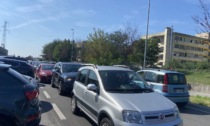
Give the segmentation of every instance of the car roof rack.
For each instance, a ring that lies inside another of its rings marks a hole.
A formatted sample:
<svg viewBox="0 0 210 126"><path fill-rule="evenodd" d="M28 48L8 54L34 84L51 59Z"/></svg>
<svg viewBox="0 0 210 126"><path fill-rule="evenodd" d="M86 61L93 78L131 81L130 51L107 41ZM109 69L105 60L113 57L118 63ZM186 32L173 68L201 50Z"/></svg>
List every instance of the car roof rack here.
<svg viewBox="0 0 210 126"><path fill-rule="evenodd" d="M93 68L97 68L97 65L88 63L81 64L84 66L92 66Z"/></svg>

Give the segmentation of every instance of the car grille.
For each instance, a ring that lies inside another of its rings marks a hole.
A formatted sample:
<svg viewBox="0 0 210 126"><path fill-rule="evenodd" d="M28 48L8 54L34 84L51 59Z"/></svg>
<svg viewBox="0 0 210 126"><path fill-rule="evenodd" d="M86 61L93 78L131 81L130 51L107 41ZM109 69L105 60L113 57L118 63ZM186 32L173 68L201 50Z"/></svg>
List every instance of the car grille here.
<svg viewBox="0 0 210 126"><path fill-rule="evenodd" d="M142 115L143 121L147 123L152 122L150 123L155 122L167 121L174 120L176 118L174 112L172 111L170 112L160 113L148 114Z"/></svg>

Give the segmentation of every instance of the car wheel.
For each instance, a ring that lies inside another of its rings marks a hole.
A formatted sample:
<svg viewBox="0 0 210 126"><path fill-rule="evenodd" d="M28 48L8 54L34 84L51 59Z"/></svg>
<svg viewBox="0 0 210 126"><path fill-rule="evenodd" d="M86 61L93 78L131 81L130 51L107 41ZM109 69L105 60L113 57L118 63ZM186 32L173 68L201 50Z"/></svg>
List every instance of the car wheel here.
<svg viewBox="0 0 210 126"><path fill-rule="evenodd" d="M13 126L12 122L10 122L12 121L4 117L0 116L0 126Z"/></svg>
<svg viewBox="0 0 210 126"><path fill-rule="evenodd" d="M181 103L177 103L177 106L181 108L181 107L185 107L188 103L189 102L185 102Z"/></svg>
<svg viewBox="0 0 210 126"><path fill-rule="evenodd" d="M101 122L100 121L100 126L114 126L114 125L111 120L107 118L103 118Z"/></svg>
<svg viewBox="0 0 210 126"><path fill-rule="evenodd" d="M79 108L78 108L76 99L74 95L73 95L71 99L71 110L73 114L77 114L79 112Z"/></svg>
<svg viewBox="0 0 210 126"><path fill-rule="evenodd" d="M52 77L51 82L51 87L55 88L54 79Z"/></svg>
<svg viewBox="0 0 210 126"><path fill-rule="evenodd" d="M64 90L63 89L62 82L60 80L58 88L59 94L60 95L64 95Z"/></svg>

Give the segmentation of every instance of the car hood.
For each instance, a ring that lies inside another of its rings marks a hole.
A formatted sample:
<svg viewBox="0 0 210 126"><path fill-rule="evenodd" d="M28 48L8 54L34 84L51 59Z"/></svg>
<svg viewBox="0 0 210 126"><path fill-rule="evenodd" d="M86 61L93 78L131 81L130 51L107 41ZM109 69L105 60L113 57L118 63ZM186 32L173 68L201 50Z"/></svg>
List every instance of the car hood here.
<svg viewBox="0 0 210 126"><path fill-rule="evenodd" d="M76 77L77 76L77 72L69 72L67 73L63 73L63 76L72 77Z"/></svg>
<svg viewBox="0 0 210 126"><path fill-rule="evenodd" d="M173 102L168 99L160 94L153 92L151 93L141 93L131 94L113 93L109 93L110 95L117 104L123 108L121 109L130 110L139 111L139 112L147 114L150 113L168 111L174 109L176 106Z"/></svg>

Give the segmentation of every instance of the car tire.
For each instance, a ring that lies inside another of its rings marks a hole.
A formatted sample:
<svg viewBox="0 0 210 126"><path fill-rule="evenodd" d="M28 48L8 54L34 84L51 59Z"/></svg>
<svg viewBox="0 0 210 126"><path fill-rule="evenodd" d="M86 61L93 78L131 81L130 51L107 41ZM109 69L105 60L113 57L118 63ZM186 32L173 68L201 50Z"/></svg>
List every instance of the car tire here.
<svg viewBox="0 0 210 126"><path fill-rule="evenodd" d="M114 126L113 122L109 119L107 118L103 118L101 121L99 126Z"/></svg>
<svg viewBox="0 0 210 126"><path fill-rule="evenodd" d="M71 99L71 110L73 114L78 114L79 110L78 106L77 105L77 101L74 95L73 95Z"/></svg>
<svg viewBox="0 0 210 126"><path fill-rule="evenodd" d="M8 119L8 118L0 116L0 126L13 126L15 124L12 124L11 120Z"/></svg>
<svg viewBox="0 0 210 126"><path fill-rule="evenodd" d="M51 82L51 87L55 88L54 79L52 77Z"/></svg>
<svg viewBox="0 0 210 126"><path fill-rule="evenodd" d="M181 108L181 107L185 107L188 103L189 102L185 102L181 103L177 103L177 106Z"/></svg>
<svg viewBox="0 0 210 126"><path fill-rule="evenodd" d="M60 95L64 95L65 94L63 89L62 82L60 80L58 88L59 94Z"/></svg>

